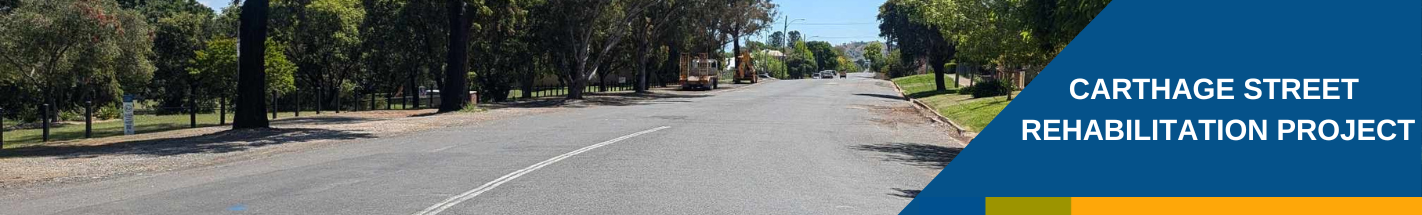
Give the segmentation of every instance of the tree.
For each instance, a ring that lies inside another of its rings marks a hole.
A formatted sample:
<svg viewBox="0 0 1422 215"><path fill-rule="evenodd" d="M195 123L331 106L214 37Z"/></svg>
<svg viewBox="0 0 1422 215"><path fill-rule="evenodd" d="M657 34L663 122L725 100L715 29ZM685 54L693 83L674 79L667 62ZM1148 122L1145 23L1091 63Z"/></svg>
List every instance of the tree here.
<svg viewBox="0 0 1422 215"><path fill-rule="evenodd" d="M920 0L889 0L880 7L880 13L877 17L881 23L880 28L881 35L899 46L903 58L900 60L911 61L916 65L926 64L934 70L936 90L947 90L944 80L945 70L942 66L956 54L956 43L948 38L938 25L928 24L922 10L929 7L924 5L938 2L927 2Z"/></svg>
<svg viewBox="0 0 1422 215"><path fill-rule="evenodd" d="M265 128L269 127L268 119L264 116L266 111L266 78L265 55L241 54L240 53L266 53L266 42L268 10L270 3L266 0L248 0L242 5L239 47L239 67L238 88L233 126L234 129Z"/></svg>
<svg viewBox="0 0 1422 215"><path fill-rule="evenodd" d="M1039 66L1048 62L1108 4L1110 0L1034 0L1012 1L971 0L935 1L913 0L892 0L881 6L881 32L889 26L901 32L888 34L899 35L890 39L900 38L907 39L898 44L908 50L904 54L916 53L910 43L927 38L929 42L942 41L947 43L930 44L936 50L961 51L961 56L955 56L959 63L968 63L984 65L998 65L1003 68L1011 68L1019 66ZM927 28L933 31L917 31L907 27Z"/></svg>
<svg viewBox="0 0 1422 215"><path fill-rule="evenodd" d="M151 53L150 28L138 12L122 8L113 1L25 0L0 17L0 83L13 85L0 87L24 91L18 95L7 95L0 105L21 110L34 110L42 103L50 104L54 109L75 108L85 100L94 99L101 104L112 101L125 91L136 92L152 77L153 66L147 58ZM32 101L28 105L21 101Z"/></svg>
<svg viewBox="0 0 1422 215"><path fill-rule="evenodd" d="M778 49L786 47L786 36L784 32L780 31L775 31L774 33L770 34L768 38L767 45Z"/></svg>
<svg viewBox="0 0 1422 215"><path fill-rule="evenodd" d="M218 38L209 40L205 49L196 51L192 64L196 66L187 70L203 87L204 97L213 97L224 98L235 93L237 89L234 85L239 74L238 67L237 42L236 38ZM266 81L265 87L273 93L280 94L288 93L295 90L293 75L297 67L287 59L284 53L286 47L269 38L266 43L268 50L264 55L264 65L266 69L265 77Z"/></svg>
<svg viewBox="0 0 1422 215"><path fill-rule="evenodd" d="M872 70L877 71L883 66L883 62L885 57L884 52L885 54L883 43L877 41L873 41L866 45L865 50L865 54L864 59L868 61L869 66Z"/></svg>
<svg viewBox="0 0 1422 215"><path fill-rule="evenodd" d="M531 91L538 71L532 66L541 55L539 45L535 39L537 38L531 31L533 27L529 15L529 9L543 3L539 1L490 0L480 5L469 7L469 15L474 16L473 23L476 29L469 34L471 44L469 53L473 58L465 59L470 66L477 88L484 99L494 101L503 101L508 98L515 82L519 82L526 90Z"/></svg>
<svg viewBox="0 0 1422 215"><path fill-rule="evenodd" d="M666 32L673 29L666 26L673 23L689 21L685 16L676 16L686 14L689 8L698 5L693 5L691 1L677 1L667 2L663 1L652 5L633 22L634 30L633 36L637 43L634 51L637 69L636 74L636 86L634 90L640 93L646 92L649 85L650 72L649 68L651 60L649 55L653 48L658 48L653 45L670 36Z"/></svg>
<svg viewBox="0 0 1422 215"><path fill-rule="evenodd" d="M539 11L544 13L536 16L547 19L542 24L549 25L548 42L555 42L559 48L551 50L557 64L565 71L562 77L569 81L568 99L582 99L588 80L599 73L599 65L610 59L613 48L623 41L628 34L628 30L634 21L639 18L646 9L657 2L649 2L628 0L616 1L551 0Z"/></svg>
<svg viewBox="0 0 1422 215"><path fill-rule="evenodd" d="M204 49L205 40L210 38L210 26L214 17L212 10L192 0L173 0L171 1L134 1L130 3L145 14L147 22L151 23L153 30L152 49L154 53L151 58L156 67L155 75L145 92L140 92L147 97L158 99L164 112L179 111L186 105L191 96L189 92L198 92L193 89L197 83L188 73L188 69L193 67L194 50Z"/></svg>
<svg viewBox="0 0 1422 215"><path fill-rule="evenodd" d="M811 41L806 43L805 43L808 50L813 53L815 63L818 66L816 71L831 69L838 69L838 58L840 57L832 45L824 41Z"/></svg>
<svg viewBox="0 0 1422 215"><path fill-rule="evenodd" d="M788 36L787 44L786 44L788 48L794 48L794 45L798 43L804 42L804 38L803 37L799 31L789 31Z"/></svg>
<svg viewBox="0 0 1422 215"><path fill-rule="evenodd" d="M806 43L802 42L795 43L795 49L787 56L788 58L786 62L789 74L793 78L800 78L818 71L819 66L818 66L815 55Z"/></svg>
<svg viewBox="0 0 1422 215"><path fill-rule="evenodd" d="M451 112L463 109L468 100L466 99L468 72L467 66L469 35L474 15L467 11L468 6L466 2L462 1L447 1L449 33L447 37L449 41L445 71L445 81L441 93L442 104L439 108L439 112Z"/></svg>
<svg viewBox="0 0 1422 215"><path fill-rule="evenodd" d="M236 78L238 74L237 67L238 58L236 49L237 43L236 39L232 38L219 38L209 40L206 44L206 48L195 52L194 57L190 63L194 66L187 69L190 74L203 88L202 92L207 94L202 97L213 98L220 98L225 101L227 96L235 93L235 88Z"/></svg>
<svg viewBox="0 0 1422 215"><path fill-rule="evenodd" d="M306 93L313 95L318 113L343 96L342 87L355 76L362 66L360 60L365 51L363 47L364 43L360 24L364 21L365 10L361 9L362 3L358 0L281 0L273 6L272 38L288 46L287 54L297 66L297 82L302 90L297 90L297 98ZM293 102L300 108L301 104ZM341 104L335 104L339 109Z"/></svg>
<svg viewBox="0 0 1422 215"><path fill-rule="evenodd" d="M722 18L725 22L720 30L730 36L733 46L733 50L730 56L737 56L742 53L740 43L740 36L756 34L769 26L773 22L776 15L776 5L768 0L729 0L729 9L721 11L724 13Z"/></svg>
<svg viewBox="0 0 1422 215"><path fill-rule="evenodd" d="M755 52L766 49L768 47L765 43L758 41L747 41L746 47L747 47L750 52Z"/></svg>

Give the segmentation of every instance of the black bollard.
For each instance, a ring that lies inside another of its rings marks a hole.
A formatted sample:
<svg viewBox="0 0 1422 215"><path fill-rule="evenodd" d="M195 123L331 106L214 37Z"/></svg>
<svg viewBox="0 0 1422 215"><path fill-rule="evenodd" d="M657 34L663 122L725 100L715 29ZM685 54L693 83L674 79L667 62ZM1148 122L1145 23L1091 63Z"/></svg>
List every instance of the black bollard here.
<svg viewBox="0 0 1422 215"><path fill-rule="evenodd" d="M3 122L4 116L4 108L0 108L0 150L3 150L4 146L4 120Z"/></svg>
<svg viewBox="0 0 1422 215"><path fill-rule="evenodd" d="M226 114L225 110L226 104L226 97L224 96L220 98L219 103L219 125L226 125L226 120L225 122Z"/></svg>
<svg viewBox="0 0 1422 215"><path fill-rule="evenodd" d="M41 116L42 126L42 142L46 142L49 140L50 128L49 104L42 104Z"/></svg>
<svg viewBox="0 0 1422 215"><path fill-rule="evenodd" d="M196 117L196 113L198 108L194 107L187 107L188 111L190 115L190 128L197 128Z"/></svg>
<svg viewBox="0 0 1422 215"><path fill-rule="evenodd" d="M193 103L192 98L188 98L188 128L198 128L198 108L196 103Z"/></svg>
<svg viewBox="0 0 1422 215"><path fill-rule="evenodd" d="M278 110L277 108L278 94L275 92L273 92L272 103L272 110L271 115L272 113L272 119L277 119Z"/></svg>
<svg viewBox="0 0 1422 215"><path fill-rule="evenodd" d="M325 104L324 101L325 101L322 94L323 94L325 89L323 84L318 84L318 85L315 95L316 93L316 114L319 115L321 114Z"/></svg>
<svg viewBox="0 0 1422 215"><path fill-rule="evenodd" d="M85 116L85 138L92 138L92 100L87 100L85 104L85 111L86 109Z"/></svg>
<svg viewBox="0 0 1422 215"><path fill-rule="evenodd" d="M190 116L190 128L197 128L196 116L198 109L196 105L196 100L195 95L194 88L189 88L188 104L187 109Z"/></svg>
<svg viewBox="0 0 1422 215"><path fill-rule="evenodd" d="M300 117L300 113L302 109L301 104L301 98L299 88L297 88L295 92L295 103L296 108L294 113L294 117Z"/></svg>

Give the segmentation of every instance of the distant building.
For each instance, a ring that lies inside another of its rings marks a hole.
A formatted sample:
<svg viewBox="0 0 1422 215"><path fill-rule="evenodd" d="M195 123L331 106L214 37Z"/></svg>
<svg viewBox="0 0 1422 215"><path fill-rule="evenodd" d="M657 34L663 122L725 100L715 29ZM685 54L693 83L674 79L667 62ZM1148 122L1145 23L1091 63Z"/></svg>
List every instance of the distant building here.
<svg viewBox="0 0 1422 215"><path fill-rule="evenodd" d="M760 52L764 53L769 56L774 57L780 58L785 56L782 52L774 50L763 50Z"/></svg>

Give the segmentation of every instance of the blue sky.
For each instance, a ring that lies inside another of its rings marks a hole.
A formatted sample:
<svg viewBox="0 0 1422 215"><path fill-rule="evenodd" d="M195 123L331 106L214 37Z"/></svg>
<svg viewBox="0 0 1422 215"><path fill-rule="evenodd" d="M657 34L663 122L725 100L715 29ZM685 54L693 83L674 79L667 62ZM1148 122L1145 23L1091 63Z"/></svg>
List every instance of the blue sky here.
<svg viewBox="0 0 1422 215"><path fill-rule="evenodd" d="M196 0L200 3L208 7L213 9L215 11L220 12L222 8L227 6L231 1L232 0Z"/></svg>
<svg viewBox="0 0 1422 215"><path fill-rule="evenodd" d="M789 16L789 20L805 19L791 23L788 29L802 32L808 40L817 41L826 41L836 45L856 41L883 41L878 35L877 20L878 7L886 1L883 0L774 0L779 6L780 16L776 18L773 30L769 30L761 35L749 38L753 40L766 41L765 37L775 31L781 31L785 26L785 16ZM197 0L201 3L216 10L225 7L230 0Z"/></svg>
<svg viewBox="0 0 1422 215"><path fill-rule="evenodd" d="M779 5L780 16L774 26L774 30L767 31L760 36L759 40L765 41L764 37L775 31L781 31L785 26L785 16L789 16L789 20L805 19L800 21L794 21L789 26L790 31L799 31L810 41L826 41L836 45L856 41L883 41L879 36L877 16L879 6L883 4L885 0L774 0L773 2Z"/></svg>

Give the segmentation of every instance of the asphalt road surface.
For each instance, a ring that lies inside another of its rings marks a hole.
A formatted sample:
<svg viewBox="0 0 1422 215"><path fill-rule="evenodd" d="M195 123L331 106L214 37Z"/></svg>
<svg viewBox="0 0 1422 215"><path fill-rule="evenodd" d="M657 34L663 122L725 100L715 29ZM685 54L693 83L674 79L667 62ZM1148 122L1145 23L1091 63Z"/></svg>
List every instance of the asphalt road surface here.
<svg viewBox="0 0 1422 215"><path fill-rule="evenodd" d="M886 81L869 79L869 74L853 74L847 79L782 80L717 92L712 95L661 99L639 104L594 107L514 118L463 127L451 127L396 137L360 140L322 148L221 165L0 195L0 214L896 214L933 178L961 144L944 137L942 131L920 116L906 116L891 109L909 107Z"/></svg>

